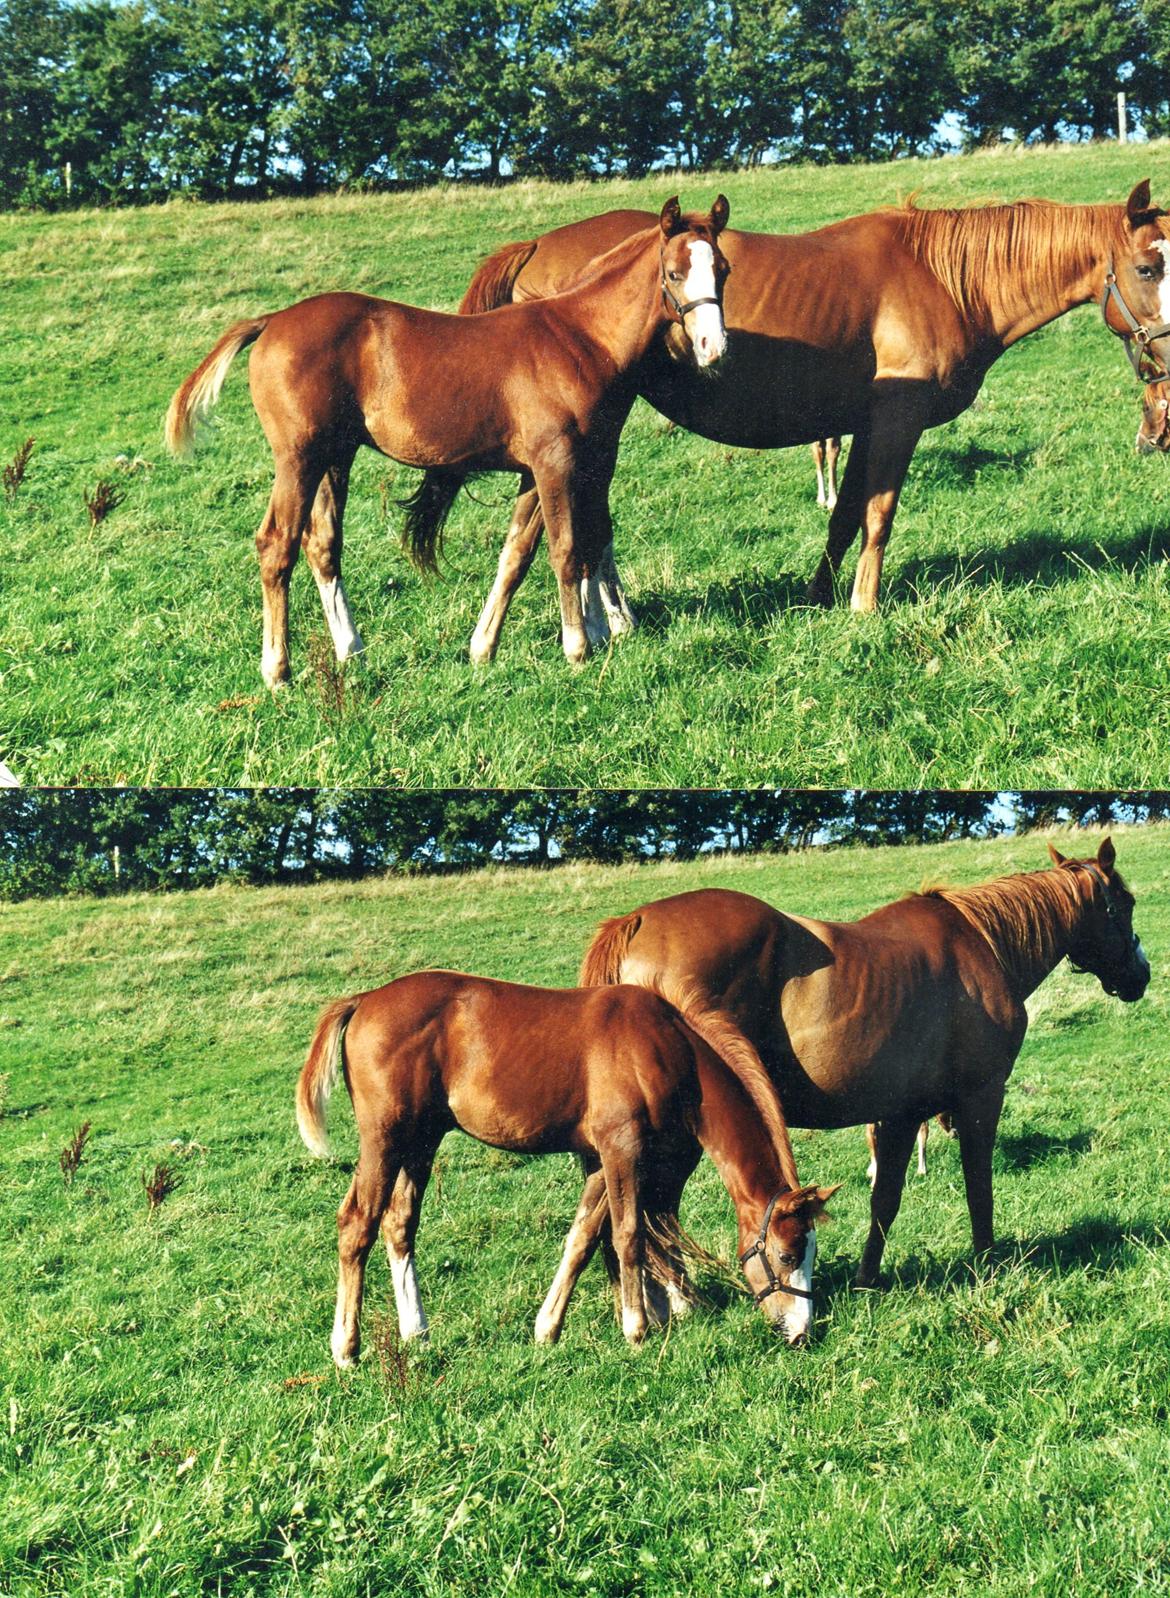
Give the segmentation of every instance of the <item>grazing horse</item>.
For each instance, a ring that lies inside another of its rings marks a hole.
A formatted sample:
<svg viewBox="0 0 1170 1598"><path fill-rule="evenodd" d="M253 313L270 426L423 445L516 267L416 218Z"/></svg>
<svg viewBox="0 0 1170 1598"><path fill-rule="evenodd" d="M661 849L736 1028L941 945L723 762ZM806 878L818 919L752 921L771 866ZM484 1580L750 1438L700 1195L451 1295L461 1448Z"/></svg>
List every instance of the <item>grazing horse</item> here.
<svg viewBox="0 0 1170 1598"><path fill-rule="evenodd" d="M883 559L905 473L923 430L951 421L972 404L991 365L1014 343L1077 305L1098 299L1107 327L1165 376L1155 351L1170 347L1170 278L1165 257L1169 234L1144 180L1122 205L1064 205L1039 200L955 209L886 208L796 236L728 232L721 243L733 270L724 299L729 354L718 384L702 380L677 328L663 330L632 374L642 395L672 421L718 443L757 448L788 446L851 432L853 440L824 555L808 591L811 603L832 604L835 573L860 529L862 542L850 604L860 612L876 610ZM556 292L588 259L647 223L646 212L614 211L502 249L483 263L470 284L460 308L470 311ZM477 658L490 658L510 599L530 563L542 525L536 497L523 483L496 582L474 634ZM601 597L618 631L631 625L610 554Z"/></svg>
<svg viewBox="0 0 1170 1598"><path fill-rule="evenodd" d="M619 1262L623 1333L637 1344L648 1328L643 1262L648 1221L674 1214L701 1145L710 1153L736 1207L744 1274L766 1317L794 1343L808 1335L816 1223L834 1189L802 1187L790 1178L791 1150L773 1087L749 1053L736 1071L660 997L639 987L549 990L444 971L424 971L331 1004L322 1012L298 1083L296 1101L300 1135L313 1153L328 1155L324 1110L339 1072L344 1071L359 1131L360 1151L354 1178L338 1213L340 1269L331 1351L340 1368L353 1364L360 1346L359 1324L365 1263L380 1224L386 1241L403 1338L427 1331L412 1257L422 1199L437 1146L453 1127L493 1146L521 1153L576 1152L587 1166L587 1184L556 1278L535 1325L539 1341L556 1340L572 1289L609 1217ZM727 1030L733 1059L741 1054L735 1031L708 1014L700 1025L716 1041Z"/></svg>
<svg viewBox="0 0 1170 1598"><path fill-rule="evenodd" d="M511 306L474 318L437 313L353 293L329 293L231 327L176 392L166 417L166 443L175 454L190 449L197 424L215 404L234 356L254 342L249 374L253 401L276 461L275 487L257 539L264 599L263 676L271 688L288 678L288 582L301 545L315 577L339 660L362 649L341 581L342 520L353 458L362 443L426 472L410 502L405 535L412 557L422 569L434 569L442 525L463 481L474 471L517 470L549 530L549 552L559 582L564 650L572 662L589 653L579 588L612 540L607 498L621 431L636 394L628 374L668 323L687 327L700 368L719 360L724 344L720 299L726 264L717 241L729 211L721 195L706 217L683 217L675 198L648 225L628 232L599 260L583 261L578 285L537 304Z"/></svg>
<svg viewBox="0 0 1170 1598"><path fill-rule="evenodd" d="M1142 455L1170 451L1170 383L1159 381L1146 385L1143 398L1143 413L1136 440L1137 452Z"/></svg>
<svg viewBox="0 0 1170 1598"><path fill-rule="evenodd" d="M584 959L582 985L616 982L645 984L675 1002L693 1026L706 1005L735 1023L775 1082L789 1125L830 1128L877 1121L877 1173L871 1196L871 1226L856 1278L861 1287L876 1283L886 1237L899 1206L910 1152L922 1120L945 1111L957 1127L975 1253L987 1251L993 1243L991 1158L1005 1087L1027 1029L1026 998L1063 958L1097 976L1106 992L1129 1002L1142 997L1151 969L1132 927L1134 899L1115 868L1115 848L1107 838L1093 860L1066 859L1050 847L1054 868L1008 876L969 888L939 888L909 896L850 923L831 923L779 912L751 895L706 889L666 898L601 924Z"/></svg>

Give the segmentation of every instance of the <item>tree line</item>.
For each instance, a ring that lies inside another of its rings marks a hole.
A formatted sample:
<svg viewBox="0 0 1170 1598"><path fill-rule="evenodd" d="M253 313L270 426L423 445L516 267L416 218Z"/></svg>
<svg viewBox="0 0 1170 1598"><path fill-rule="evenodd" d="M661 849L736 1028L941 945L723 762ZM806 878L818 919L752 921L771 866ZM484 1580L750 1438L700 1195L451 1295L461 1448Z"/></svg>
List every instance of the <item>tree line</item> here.
<svg viewBox="0 0 1170 1598"><path fill-rule="evenodd" d="M927 843L1073 824L1089 827L1170 817L1170 793L1100 794L838 791L569 791L211 790L10 790L0 793L0 899L192 889L227 882L260 885L355 879L374 874L451 872L498 864L554 866L571 861L623 862L666 858L693 859L708 852L765 853L829 847Z"/></svg>
<svg viewBox="0 0 1170 1598"><path fill-rule="evenodd" d="M970 147L997 141L1103 137L1115 126L1116 92L1126 90L1132 119L1150 135L1170 131L1170 7L1165 0L990 0L684 0L366 0L0 0L0 207L141 203L181 195L211 199L433 182L439 179L642 174L658 166L707 169L792 160L843 162L930 153L945 136Z"/></svg>

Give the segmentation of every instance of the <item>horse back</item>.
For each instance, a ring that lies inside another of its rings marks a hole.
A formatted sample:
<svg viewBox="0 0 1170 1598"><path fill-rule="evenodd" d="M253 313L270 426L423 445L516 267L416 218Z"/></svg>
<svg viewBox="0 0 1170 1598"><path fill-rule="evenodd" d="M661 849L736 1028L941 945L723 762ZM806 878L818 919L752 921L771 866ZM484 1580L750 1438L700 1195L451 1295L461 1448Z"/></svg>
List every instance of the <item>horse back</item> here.
<svg viewBox="0 0 1170 1598"><path fill-rule="evenodd" d="M351 1021L344 1046L347 1076L359 1126L390 1123L458 1127L482 1142L519 1152L590 1151L625 1120L653 1127L694 1080L693 1044L670 1008L656 995L637 988L594 990L537 988L449 971L427 971L406 976L366 995Z"/></svg>

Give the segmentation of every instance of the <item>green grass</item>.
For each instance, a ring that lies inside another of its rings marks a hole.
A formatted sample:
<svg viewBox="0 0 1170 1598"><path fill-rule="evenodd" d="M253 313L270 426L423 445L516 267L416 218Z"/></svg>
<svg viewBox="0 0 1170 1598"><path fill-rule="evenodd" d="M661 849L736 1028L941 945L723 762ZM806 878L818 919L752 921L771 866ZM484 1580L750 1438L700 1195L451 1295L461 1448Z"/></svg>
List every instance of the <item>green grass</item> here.
<svg viewBox="0 0 1170 1598"><path fill-rule="evenodd" d="M0 918L0 1078L10 1077L0 1141L0 1592L34 1594L662 1594L709 1592L853 1598L894 1593L1103 1595L1170 1590L1170 1511L1161 1485L1170 1466L1170 1255L1166 1234L1170 1137L1165 1115L1166 951L1170 946L1170 828L1147 827L1118 836L1155 977L1142 1003L1126 1008L1063 966L1038 993L995 1156L1000 1245L993 1266L972 1273L956 1146L932 1137L927 1178L913 1178L888 1251L889 1291L856 1296L849 1288L867 1222L862 1134L796 1134L800 1171L810 1180L843 1182L818 1260L818 1331L807 1351L789 1351L745 1300L711 1283L715 1303L634 1353L623 1344L597 1264L585 1274L559 1347L537 1349L530 1333L577 1196L573 1161L506 1157L454 1136L445 1142L419 1234L419 1271L433 1326L432 1344L382 1368L372 1335L391 1295L384 1259L372 1258L365 1321L367 1357L351 1377L333 1374L327 1348L335 1275L334 1215L355 1143L345 1095L334 1106L338 1164L312 1162L294 1135L291 1094L317 1006L327 998L433 961L534 981L567 982L596 920L654 895L708 883L750 889L792 909L849 918L927 880L970 881L1043 861L1040 839L636 868L583 868L291 890L222 889L172 898L25 902ZM724 1256L734 1246L730 1206L706 1162L688 1191L683 1222ZM140 1177L162 1159L182 1169L183 1182L150 1219ZM86 1159L66 1192L56 1160L76 1126L93 1122Z"/></svg>
<svg viewBox="0 0 1170 1598"><path fill-rule="evenodd" d="M408 491L416 475L363 451L347 520L347 582L369 661L351 676L339 711L307 666L309 638L326 632L314 589L302 569L292 585L294 684L274 700L259 681L259 585L252 536L266 503L272 467L240 370L231 374L213 439L191 464L163 455L160 422L171 393L232 319L338 286L452 308L484 251L616 204L660 205L675 178L641 182L448 190L245 206L174 205L140 212L0 217L0 461L31 435L38 441L23 489L0 513L5 552L0 620L0 751L27 782L590 785L1140 786L1161 778L1170 741L1165 686L1170 627L1166 566L1170 484L1163 462L1134 456L1139 392L1095 308L1083 308L1022 343L994 369L975 408L926 436L912 465L888 558L882 615L810 612L802 598L826 535L807 453L733 451L675 431L641 405L628 426L614 491L618 555L643 631L579 672L560 656L554 584L542 555L520 595L493 670L472 671L465 650L508 519L512 478L486 477L453 516L444 578L426 583L400 554L393 498ZM918 192L926 204L1040 194L1071 201L1122 199L1138 176L1152 174L1156 196L1170 191L1166 143L1146 147L1077 147L829 170L800 168L686 179L683 203L705 205L721 186L741 227L800 230ZM128 497L93 530L82 502L100 478L118 480ZM151 463L123 474L118 455Z"/></svg>

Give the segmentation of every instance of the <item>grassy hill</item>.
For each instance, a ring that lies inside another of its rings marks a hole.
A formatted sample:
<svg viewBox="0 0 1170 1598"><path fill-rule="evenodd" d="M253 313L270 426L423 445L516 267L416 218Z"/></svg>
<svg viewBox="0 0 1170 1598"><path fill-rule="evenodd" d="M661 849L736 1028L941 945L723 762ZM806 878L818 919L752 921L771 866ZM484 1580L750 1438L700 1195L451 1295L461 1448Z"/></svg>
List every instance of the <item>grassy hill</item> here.
<svg viewBox="0 0 1170 1598"><path fill-rule="evenodd" d="M1167 1590L1170 1514L1158 1486L1170 1466L1170 1251L1167 1246L1166 986L1170 925L1170 828L1147 827L1116 836L1155 973L1147 998L1126 1008L1065 965L1038 991L995 1157L999 1245L994 1267L972 1273L957 1148L936 1134L925 1179L913 1177L887 1253L890 1291L857 1296L849 1289L868 1215L861 1132L796 1135L800 1171L810 1180L843 1182L817 1265L818 1335L806 1351L786 1350L747 1301L710 1278L711 1306L634 1353L621 1341L598 1265L587 1271L558 1348L537 1349L530 1332L577 1196L573 1161L506 1157L456 1136L444 1143L419 1234L419 1275L433 1325L431 1347L400 1355L379 1317L391 1300L385 1260L371 1257L363 1365L341 1380L327 1356L335 1276L334 1214L355 1144L345 1095L334 1106L338 1164L312 1162L295 1136L291 1094L317 1008L325 999L431 962L533 981L567 983L596 920L658 894L713 883L754 891L789 909L849 918L927 881L969 882L1044 862L1041 839L621 869L584 868L292 890L223 889L167 898L26 902L0 916L0 1226L0 1592L27 1593L596 1594L1078 1594ZM731 1254L731 1207L707 1163L689 1188L683 1221L714 1251ZM162 1160L182 1174L178 1189L149 1216L141 1176ZM93 1123L85 1158L67 1191L57 1154L81 1122Z"/></svg>
<svg viewBox="0 0 1170 1598"><path fill-rule="evenodd" d="M1163 779L1168 738L1166 553L1170 484L1163 462L1133 456L1139 394L1119 345L1086 307L1027 340L994 370L975 409L926 437L912 465L889 554L883 615L873 620L806 610L802 596L825 539L807 452L735 452L674 431L641 406L627 432L614 490L618 555L644 631L578 674L559 655L554 584L543 554L520 595L494 670L473 672L464 653L507 523L513 480L489 477L456 509L444 578L425 583L399 553L396 499L417 479L367 451L357 467L347 524L347 584L369 656L338 700L307 666L310 639L326 635L315 591L302 570L292 584L294 686L274 701L259 682L259 582L252 540L271 486L270 455L250 406L243 369L230 375L214 438L192 463L173 463L161 451L161 419L170 395L231 320L340 286L453 309L479 257L500 244L615 205L659 206L678 179L434 191L263 204L0 218L0 462L35 437L29 473L14 503L0 502L0 753L29 782L722 785L1142 786ZM804 230L917 192L927 205L1040 194L1065 201L1122 200L1138 177L1152 175L1156 198L1170 194L1167 144L1026 151L838 169L800 168L684 179L683 203L703 206L723 187L739 227ZM92 529L83 502L102 478L126 492L123 504Z"/></svg>

